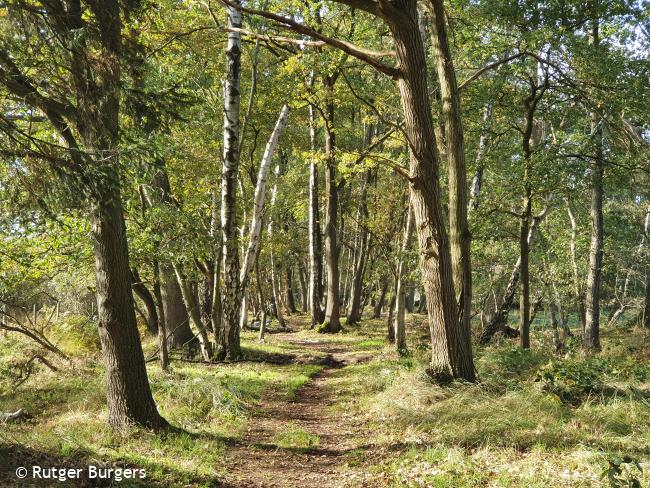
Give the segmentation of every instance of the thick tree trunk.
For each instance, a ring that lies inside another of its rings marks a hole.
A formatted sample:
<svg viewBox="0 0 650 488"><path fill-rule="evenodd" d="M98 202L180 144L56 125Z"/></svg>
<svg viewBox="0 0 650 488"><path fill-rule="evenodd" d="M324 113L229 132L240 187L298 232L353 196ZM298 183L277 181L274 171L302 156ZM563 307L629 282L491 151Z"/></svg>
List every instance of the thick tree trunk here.
<svg viewBox="0 0 650 488"><path fill-rule="evenodd" d="M403 240L400 250L396 273L396 283L395 320L394 324L395 332L395 345L398 353L403 354L407 353L405 318L405 305L406 297L405 288L406 282L405 275L405 254L409 249L413 228L413 213L410 206L407 210L407 217L405 225Z"/></svg>
<svg viewBox="0 0 650 488"><path fill-rule="evenodd" d="M189 343L193 340L194 336L189 325L189 318L187 311L183 302L181 290L172 267L167 264L161 263L159 266L160 270L162 299L167 332L169 336L168 344L174 348L181 348Z"/></svg>
<svg viewBox="0 0 650 488"><path fill-rule="evenodd" d="M233 30L229 31L226 52L226 77L224 98L223 153L221 200L222 254L223 289L222 294L222 326L225 332L218 338L222 341L218 346L218 359L226 358L236 360L241 358L241 352L239 330L240 300L240 282L239 249L236 210L237 176L240 158L239 149L240 116L241 34L236 30L242 27L241 12L233 7L227 5L227 26ZM240 5L240 0L234 0L233 4Z"/></svg>
<svg viewBox="0 0 650 488"><path fill-rule="evenodd" d="M131 269L131 282L133 290L145 306L147 329L150 334L154 335L158 333L159 323L158 311L157 310L156 303L153 296L141 280L136 269Z"/></svg>
<svg viewBox="0 0 650 488"><path fill-rule="evenodd" d="M458 306L462 331L466 336L461 340L471 348L471 311L472 289L471 254L471 236L468 225L467 214L467 173L465 159L464 140L460 99L454 66L448 41L446 19L443 0L430 0L430 6L432 34L431 38L442 104L442 113L444 128L444 141L447 155L449 211L449 235L454 285Z"/></svg>
<svg viewBox="0 0 650 488"><path fill-rule="evenodd" d="M309 196L309 306L311 313L311 327L313 328L318 324L322 323L324 319L324 314L321 307L322 287L322 245L320 221L318 181L318 167L315 159L315 155L312 155L310 163ZM309 109L310 125L310 141L312 154L315 153L315 126L314 107L310 105Z"/></svg>
<svg viewBox="0 0 650 488"><path fill-rule="evenodd" d="M589 351L600 351L600 300L601 274L603 251L603 183L604 169L602 139L602 125L599 115L592 113L592 131L595 148L595 157L591 167L592 175L591 216L592 225L586 297L585 303L586 309L586 319L584 335L584 348ZM599 41L599 25L598 20L594 20L591 33L593 46L598 49Z"/></svg>
<svg viewBox="0 0 650 488"><path fill-rule="evenodd" d="M107 191L99 201L92 205L92 229L97 277L96 284L100 339L105 360L109 417L109 422L113 427L122 428L131 423L157 428L167 425L166 421L159 415L150 390L141 343L136 324L131 287L126 233L119 192L119 180L115 173L110 184L106 185Z"/></svg>
<svg viewBox="0 0 650 488"><path fill-rule="evenodd" d="M133 423L153 428L165 427L167 423L158 413L149 385L141 343L136 324L131 285L127 238L121 198L118 155L120 86L121 32L120 6L116 0L109 0L99 3L91 3L90 7L96 19L100 33L101 45L91 58L102 58L101 68L89 65L85 52L76 52L74 58L81 65L73 67L74 85L79 90L77 110L80 118L81 139L89 154L101 154L101 161L86 159L93 167L93 201L91 207L91 230L96 273L96 291L100 337L106 370L108 417L110 426L121 428ZM94 90L83 90L89 81L86 77L95 75L98 79L93 82ZM77 147L71 147L71 158L78 158Z"/></svg>
<svg viewBox="0 0 650 488"><path fill-rule="evenodd" d="M334 119L333 81L327 77L326 82L329 98L327 102L325 118L325 148L326 170L325 181L327 197L327 211L325 225L325 252L327 272L327 302L324 321L319 328L319 332L330 333L338 333L342 328L340 323L339 256L339 249L337 241L337 230L338 192L336 178L336 157L335 150L336 146L334 129L333 125Z"/></svg>
<svg viewBox="0 0 650 488"><path fill-rule="evenodd" d="M459 320L453 282L450 248L443 216L439 182L439 167L426 74L427 73L424 49L418 27L417 1L413 0L399 0L390 3L382 2L381 7L394 39L400 73L398 84L404 112L404 125L410 148L410 191L419 243L423 286L427 296L432 348L430 371L431 375L441 381L460 377L474 382L475 376L471 346Z"/></svg>

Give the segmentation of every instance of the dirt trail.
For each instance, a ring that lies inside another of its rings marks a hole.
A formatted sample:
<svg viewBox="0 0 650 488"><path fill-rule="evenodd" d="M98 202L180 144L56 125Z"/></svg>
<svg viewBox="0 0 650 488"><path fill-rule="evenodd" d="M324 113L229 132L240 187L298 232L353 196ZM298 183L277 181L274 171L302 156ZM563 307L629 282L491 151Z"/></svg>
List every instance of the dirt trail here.
<svg viewBox="0 0 650 488"><path fill-rule="evenodd" d="M305 340L293 333L273 335L278 339L302 347L309 351L325 354L324 369L314 376L308 383L298 390L295 398L290 400L272 394L262 400L259 410L250 421L250 429L239 444L229 451L227 486L240 488L297 488L375 487L370 478L352 466L373 455L372 446L360 445L369 433L363 421L341 411L332 412L330 407L336 403L336 392L328 384L340 368L370 359L325 342ZM290 431L305 432L318 438L317 446L306 448L281 448L276 445L278 438Z"/></svg>

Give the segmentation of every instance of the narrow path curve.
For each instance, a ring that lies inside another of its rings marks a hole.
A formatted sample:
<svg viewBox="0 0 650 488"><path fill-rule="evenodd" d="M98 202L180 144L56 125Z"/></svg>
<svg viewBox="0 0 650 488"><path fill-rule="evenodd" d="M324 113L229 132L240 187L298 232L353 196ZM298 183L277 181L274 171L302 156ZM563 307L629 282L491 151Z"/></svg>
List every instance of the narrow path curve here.
<svg viewBox="0 0 650 488"><path fill-rule="evenodd" d="M294 488L333 488L353 486L374 487L365 475L348 464L351 460L369 455L372 447L359 444L368 437L367 426L352 415L330 409L336 402L336 393L329 383L339 370L351 364L370 360L370 356L355 355L326 342L305 340L294 333L276 334L276 338L318 353L325 354L324 369L297 391L295 398L289 400L273 393L264 398L250 421L250 428L242 441L230 449L227 464L229 468L227 486L235 488ZM315 445L303 448L277 447L278 439L290 432L297 433L307 440L311 439Z"/></svg>

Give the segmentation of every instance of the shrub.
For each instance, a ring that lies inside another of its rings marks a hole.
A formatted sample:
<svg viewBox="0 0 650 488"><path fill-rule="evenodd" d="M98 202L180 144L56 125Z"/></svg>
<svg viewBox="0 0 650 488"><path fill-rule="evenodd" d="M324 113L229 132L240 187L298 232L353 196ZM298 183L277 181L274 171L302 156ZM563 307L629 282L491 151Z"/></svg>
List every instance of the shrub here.
<svg viewBox="0 0 650 488"><path fill-rule="evenodd" d="M601 377L601 371L592 364L585 362L564 362L552 360L540 368L537 373L536 379L542 383L543 389L556 395L564 401L573 405L579 405L587 397L591 394L601 392L604 386Z"/></svg>
<svg viewBox="0 0 650 488"><path fill-rule="evenodd" d="M52 326L52 337L65 352L71 355L76 355L93 354L99 351L101 347L97 327L90 319L84 316L76 315L70 315L64 317Z"/></svg>

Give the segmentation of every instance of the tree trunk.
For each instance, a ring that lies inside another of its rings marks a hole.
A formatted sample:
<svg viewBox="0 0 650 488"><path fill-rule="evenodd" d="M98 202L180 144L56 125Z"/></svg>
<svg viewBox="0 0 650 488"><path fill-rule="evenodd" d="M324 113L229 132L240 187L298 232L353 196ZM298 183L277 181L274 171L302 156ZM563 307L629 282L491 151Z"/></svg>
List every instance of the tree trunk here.
<svg viewBox="0 0 650 488"><path fill-rule="evenodd" d="M278 280L276 274L274 259L273 244L273 226L274 222L272 216L269 220L268 229L268 236L270 251L270 260L271 282L273 299L275 304L275 313L280 327L286 327L286 323L282 314L282 306L280 302L280 293ZM270 208L272 209L275 203L277 192L277 182L273 185ZM276 174L279 174L279 167L276 167ZM262 309L264 314L264 305L262 302Z"/></svg>
<svg viewBox="0 0 650 488"><path fill-rule="evenodd" d="M407 214L402 245L401 244L396 274L396 283L395 320L394 324L395 332L395 345L399 354L405 354L407 351L405 322L405 301L406 297L405 288L406 282L405 275L405 255L409 248L410 244L413 227L413 213L409 205Z"/></svg>
<svg viewBox="0 0 650 488"><path fill-rule="evenodd" d="M358 323L361 319L361 298L364 274L369 253L371 240L365 226L365 222L368 218L367 193L367 189L371 175L367 170L361 177L361 182L360 201L357 216L358 220L357 225L357 233L358 237L355 248L357 256L353 263L353 271L349 299L349 304L346 324L353 325ZM366 137L368 146L371 134Z"/></svg>
<svg viewBox="0 0 650 488"><path fill-rule="evenodd" d="M163 371L169 371L169 361L167 335L166 322L166 318L164 314L164 308L161 290L159 267L159 262L154 262L154 279L153 294L155 299L159 322L158 335L158 343L160 364Z"/></svg>
<svg viewBox="0 0 650 488"><path fill-rule="evenodd" d="M174 269L181 291L182 298L189 317L189 322L194 336L198 338L202 356L205 361L210 361L214 358L211 344L209 340L205 325L201 318L200 305L193 292L187 279L184 275L180 265L174 265Z"/></svg>
<svg viewBox="0 0 650 488"><path fill-rule="evenodd" d="M221 198L222 256L223 287L222 296L222 326L225 332L220 337L221 342L218 346L218 358L236 360L241 359L241 352L239 330L240 300L240 286L239 249L236 210L237 176L240 158L239 149L240 114L241 36L237 30L242 27L241 12L233 7L227 5L227 24L229 28L226 52L226 78L224 96L223 157ZM240 0L234 0L233 3L239 6Z"/></svg>
<svg viewBox="0 0 650 488"><path fill-rule="evenodd" d="M141 280L136 269L131 269L131 282L133 290L144 305L146 313L145 316L146 317L147 329L149 333L154 335L158 333L159 323L159 319L155 301L153 296Z"/></svg>
<svg viewBox="0 0 650 488"><path fill-rule="evenodd" d="M342 328L340 322L339 257L339 250L337 242L337 228L338 192L336 178L336 157L335 150L336 144L333 124L334 120L333 80L327 76L326 83L328 94L325 117L325 148L326 170L325 181L327 197L327 211L325 225L325 252L327 271L327 302L324 321L319 328L319 332L330 333L338 333Z"/></svg>
<svg viewBox="0 0 650 488"><path fill-rule="evenodd" d="M309 291L307 283L306 274L302 262L299 266L299 275L298 273L299 278L301 295L301 311L306 314L309 310L309 305L308 301Z"/></svg>
<svg viewBox="0 0 650 488"><path fill-rule="evenodd" d="M97 277L96 288L99 324L99 334L105 361L106 371L109 422L113 427L121 428L133 422L150 427L158 428L166 425L166 421L159 415L149 387L141 343L136 324L131 287L126 233L120 198L117 174L113 173L112 184L107 184L103 198L93 204L92 215L92 229Z"/></svg>
<svg viewBox="0 0 650 488"><path fill-rule="evenodd" d="M386 295L388 288L388 280L385 278L381 278L381 288L379 298L376 302L374 308L373 315L373 319L378 319L381 317L381 313L384 305Z"/></svg>
<svg viewBox="0 0 650 488"><path fill-rule="evenodd" d="M320 221L318 181L318 169L314 154L315 150L315 125L314 108L311 104L309 108L310 128L310 138L312 155L310 163L309 198L309 258L310 262L309 271L309 306L311 313L311 327L313 328L318 324L322 323L324 319L324 314L321 307L322 287L322 247Z"/></svg>
<svg viewBox="0 0 650 488"><path fill-rule="evenodd" d="M599 116L595 112L591 114L592 122L592 131L595 148L595 157L591 167L592 175L591 216L592 225L586 298L585 302L586 312L586 319L584 335L584 348L589 351L597 351L601 350L600 341L600 300L601 274L603 251L603 178L604 172L602 132L602 124ZM592 26L591 35L593 47L597 49L599 45L599 21L595 19Z"/></svg>
<svg viewBox="0 0 650 488"><path fill-rule="evenodd" d="M521 266L521 257L520 255L512 271L506 288L495 313L483 330L479 339L479 344L487 344L495 334L500 331L504 331L507 335L512 337L518 335L519 331L512 329L506 325L507 323L509 312L512 306L519 282ZM541 213L533 218L529 230L527 239L529 249L536 229L540 222L546 214L548 207L546 207Z"/></svg>
<svg viewBox="0 0 650 488"><path fill-rule="evenodd" d="M394 318L394 310L396 299L395 293L392 293L391 300L389 301L387 319L387 342L391 344L395 344L395 330L393 316Z"/></svg>
<svg viewBox="0 0 650 488"><path fill-rule="evenodd" d="M191 342L195 338L189 325L189 317L182 298L182 294L177 280L172 267L167 264L160 263L161 290L166 327L169 337L168 344L174 348L181 348Z"/></svg>
<svg viewBox="0 0 650 488"><path fill-rule="evenodd" d="M581 322L583 333L586 325L586 316L584 290L582 288L578 267L576 243L577 239L577 223L570 204L567 198L567 211L571 225L571 233L570 248L573 276L574 290L577 314Z"/></svg>
<svg viewBox="0 0 650 488"><path fill-rule="evenodd" d="M460 99L454 66L448 41L446 19L443 0L430 0L431 23L432 31L431 39L442 103L442 115L444 127L444 141L447 155L449 211L449 235L454 285L462 330L465 335L461 340L471 348L471 311L472 289L471 254L471 236L468 225L467 214L467 173L465 159L464 140Z"/></svg>
<svg viewBox="0 0 650 488"><path fill-rule="evenodd" d="M136 324L131 286L127 236L121 199L118 155L119 121L121 38L120 4L114 0L99 3L91 3L91 8L97 20L101 34L101 48L91 57L103 59L100 75L94 90L79 93L78 110L83 120L81 138L90 154L101 154L102 161L91 161L96 171L91 209L91 228L96 274L96 292L100 339L105 360L109 425L118 429L133 423L153 428L165 427L167 423L158 412L150 390L140 338ZM85 61L86 66L73 67L73 76L77 87L86 86L88 73L94 69ZM82 58L84 54L76 54L75 58Z"/></svg>
<svg viewBox="0 0 650 488"><path fill-rule="evenodd" d="M483 115L483 122L479 144L475 160L475 170L470 189L470 201L468 209L469 212L473 212L477 210L479 206L479 199L483 181L484 164L483 159L486 152L489 138L489 130L492 111L492 102L490 101L484 106Z"/></svg>
<svg viewBox="0 0 650 488"><path fill-rule="evenodd" d="M254 196L254 201L250 226L248 247L243 260L239 281L240 285L239 294L244 295L250 279L250 275L253 270L254 261L260 246L262 226L262 216L266 191L266 186L270 167L279 137L287 123L289 109L288 105L284 105L281 110L273 130L268 141L260 164Z"/></svg>
<svg viewBox="0 0 650 488"><path fill-rule="evenodd" d="M428 312L432 346L430 374L441 382L458 377L474 382L475 376L471 346L459 320L456 300L454 291L450 249L443 216L439 182L439 164L426 75L427 71L423 44L418 28L417 2L413 0L398 0L390 3L382 2L381 7L394 39L400 73L398 83L404 114L404 125L410 149L410 191L419 243L423 286L428 300Z"/></svg>
<svg viewBox="0 0 650 488"><path fill-rule="evenodd" d="M525 194L520 224L519 249L520 247L520 295L519 299L520 313L520 344L521 348L526 349L530 348L530 292L529 269L529 245L528 238L531 214L531 206L530 189L527 183L525 183Z"/></svg>
<svg viewBox="0 0 650 488"><path fill-rule="evenodd" d="M288 269L285 274L285 279L286 299L287 307L290 313L296 313L297 311L293 289L293 269Z"/></svg>

